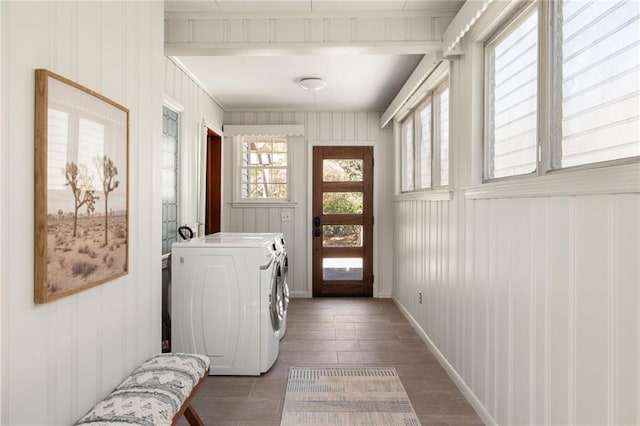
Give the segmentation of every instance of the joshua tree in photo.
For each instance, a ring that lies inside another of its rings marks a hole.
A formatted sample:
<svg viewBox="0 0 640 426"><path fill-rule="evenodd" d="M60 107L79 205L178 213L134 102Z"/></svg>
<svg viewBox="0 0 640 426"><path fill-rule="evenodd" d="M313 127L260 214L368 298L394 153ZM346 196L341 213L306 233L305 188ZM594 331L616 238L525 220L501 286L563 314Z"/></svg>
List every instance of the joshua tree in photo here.
<svg viewBox="0 0 640 426"><path fill-rule="evenodd" d="M100 198L94 195L94 190L89 186L92 178L89 174L86 165L80 165L80 167L74 162L68 162L64 170L66 181L66 185L70 187L73 193L75 202L74 222L73 231L73 237L75 238L77 234L77 222L79 209L86 204L88 213L93 212L95 208L95 201ZM61 211L57 212L60 216Z"/></svg>
<svg viewBox="0 0 640 426"><path fill-rule="evenodd" d="M101 157L96 157L95 162L100 177L102 181L105 205L105 223L104 227L105 231L105 246L108 245L108 216L109 211L108 204L108 195L119 186L119 181L114 179L118 173L117 167L116 167L111 159L105 155Z"/></svg>

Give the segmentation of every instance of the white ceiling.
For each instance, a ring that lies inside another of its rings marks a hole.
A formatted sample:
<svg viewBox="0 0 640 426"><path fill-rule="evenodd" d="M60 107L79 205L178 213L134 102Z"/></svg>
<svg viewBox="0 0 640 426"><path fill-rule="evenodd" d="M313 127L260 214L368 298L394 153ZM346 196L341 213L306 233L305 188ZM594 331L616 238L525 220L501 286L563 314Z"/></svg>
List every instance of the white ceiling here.
<svg viewBox="0 0 640 426"><path fill-rule="evenodd" d="M265 56L261 55L243 56L179 56L175 57L208 91L226 111L254 110L384 111L422 58L420 54L369 54L331 55L311 55ZM164 10L173 12L248 13L264 10L272 13L298 11L302 12L361 10L402 10L436 8L446 5L450 8L452 3L462 4L459 1L409 0L347 1L317 0L262 1L222 0L198 1L166 0ZM326 87L319 92L306 91L297 84L299 77L324 77L327 81Z"/></svg>
<svg viewBox="0 0 640 426"><path fill-rule="evenodd" d="M293 56L219 56L215 57L185 56L176 58L196 76L225 110L312 110L335 111L384 111L421 59L422 55L362 55L316 56L297 55ZM307 91L297 84L298 79L305 76L321 77L327 80L327 86L319 91Z"/></svg>

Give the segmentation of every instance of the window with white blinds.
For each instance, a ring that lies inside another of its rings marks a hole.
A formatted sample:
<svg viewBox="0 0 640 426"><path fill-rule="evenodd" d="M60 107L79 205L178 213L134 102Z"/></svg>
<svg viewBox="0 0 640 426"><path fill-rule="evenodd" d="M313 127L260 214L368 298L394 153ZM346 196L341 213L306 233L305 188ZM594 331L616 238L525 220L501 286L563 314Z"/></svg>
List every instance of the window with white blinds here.
<svg viewBox="0 0 640 426"><path fill-rule="evenodd" d="M431 152L432 148L431 141L431 133L432 125L431 118L432 114L431 99L428 99L423 105L419 107L415 114L416 121L420 124L416 129L416 139L418 146L418 156L416 160L417 176L416 189L425 189L431 187Z"/></svg>
<svg viewBox="0 0 640 426"><path fill-rule="evenodd" d="M413 120L411 117L402 122L401 149L401 157L402 161L401 168L401 192L412 191L414 188L414 131Z"/></svg>
<svg viewBox="0 0 640 426"><path fill-rule="evenodd" d="M549 171L577 166L602 167L640 159L640 0L555 0L547 2L533 2L505 22L485 43L485 153L484 176L487 180L517 175L534 174L542 175ZM550 72L538 75L540 63ZM541 26L540 22L552 23Z"/></svg>
<svg viewBox="0 0 640 426"><path fill-rule="evenodd" d="M557 10L562 14L561 37L561 106L561 144L560 167L566 167L631 157L640 156L640 2L636 0L614 1L601 1L565 0Z"/></svg>
<svg viewBox="0 0 640 426"><path fill-rule="evenodd" d="M439 126L438 130L439 138L440 171L439 175L440 179L440 186L448 186L449 180L449 88L447 84L436 94L439 99L439 109L438 120Z"/></svg>
<svg viewBox="0 0 640 426"><path fill-rule="evenodd" d="M402 192L407 192L447 186L449 182L449 83L446 81L425 94L425 99L413 109L402 123L402 132L401 155L402 160L401 187Z"/></svg>
<svg viewBox="0 0 640 426"><path fill-rule="evenodd" d="M532 173L536 170L537 122L537 96L538 88L537 28L538 14L536 8L531 8L495 37L487 43L485 52L487 68L486 78L487 82L487 140L485 156L486 161L485 178L495 178Z"/></svg>

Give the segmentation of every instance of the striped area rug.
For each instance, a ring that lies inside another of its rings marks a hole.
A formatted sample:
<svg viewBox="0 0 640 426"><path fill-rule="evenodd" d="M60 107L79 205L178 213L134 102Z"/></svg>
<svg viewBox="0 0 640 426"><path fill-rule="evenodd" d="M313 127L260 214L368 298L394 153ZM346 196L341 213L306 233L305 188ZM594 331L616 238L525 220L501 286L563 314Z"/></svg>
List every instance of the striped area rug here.
<svg viewBox="0 0 640 426"><path fill-rule="evenodd" d="M332 425L336 426L347 425L388 425L419 426L420 423L398 376L395 368L306 368L290 367L281 425Z"/></svg>

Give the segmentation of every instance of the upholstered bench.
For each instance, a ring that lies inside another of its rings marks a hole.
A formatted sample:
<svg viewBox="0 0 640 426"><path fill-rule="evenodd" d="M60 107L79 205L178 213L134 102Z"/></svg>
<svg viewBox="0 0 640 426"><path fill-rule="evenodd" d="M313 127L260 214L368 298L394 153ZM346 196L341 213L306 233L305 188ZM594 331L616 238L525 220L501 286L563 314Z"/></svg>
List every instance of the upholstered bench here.
<svg viewBox="0 0 640 426"><path fill-rule="evenodd" d="M111 393L79 420L76 424L97 426L134 425L157 426L176 425L183 413L190 424L202 426L201 420L191 405L191 400L208 374L210 361L208 357L190 354L169 353L156 356L142 364Z"/></svg>

